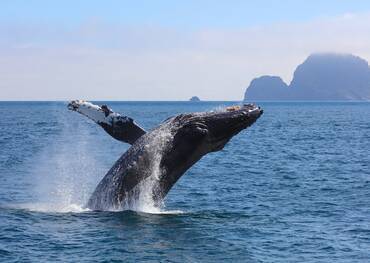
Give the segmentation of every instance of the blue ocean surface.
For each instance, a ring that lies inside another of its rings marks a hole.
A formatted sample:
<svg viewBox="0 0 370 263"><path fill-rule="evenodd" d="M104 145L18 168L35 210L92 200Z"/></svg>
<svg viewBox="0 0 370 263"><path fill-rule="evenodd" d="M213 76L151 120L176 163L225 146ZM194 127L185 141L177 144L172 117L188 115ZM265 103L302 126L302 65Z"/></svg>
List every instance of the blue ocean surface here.
<svg viewBox="0 0 370 263"><path fill-rule="evenodd" d="M121 154L128 149L128 145L114 140L90 120L66 108L67 104L62 102L0 102L0 262L204 262L370 262L370 103L346 102L260 102L265 113L255 124L232 139L222 151L207 155L192 167L171 190L165 201L165 206L158 211L146 210L111 212L96 212L85 209L84 205L97 184ZM212 110L235 104L231 102L107 102L112 109L133 118L146 129L151 129L170 116L185 112Z"/></svg>

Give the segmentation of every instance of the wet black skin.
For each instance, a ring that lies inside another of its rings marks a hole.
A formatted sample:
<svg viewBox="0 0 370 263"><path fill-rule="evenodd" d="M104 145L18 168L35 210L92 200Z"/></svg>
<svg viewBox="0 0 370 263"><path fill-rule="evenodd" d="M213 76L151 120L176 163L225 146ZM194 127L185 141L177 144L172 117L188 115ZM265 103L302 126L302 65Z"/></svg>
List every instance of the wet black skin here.
<svg viewBox="0 0 370 263"><path fill-rule="evenodd" d="M135 124L135 122L130 118L126 117L124 121L120 120L119 118L111 125L105 124L107 123L101 123L103 122L98 123L107 133L117 140L133 145L132 144L139 138L146 133L142 128Z"/></svg>
<svg viewBox="0 0 370 263"><path fill-rule="evenodd" d="M253 105L244 105L244 106L220 112L211 112L182 114L167 120L150 132L145 134L135 141L129 150L121 156L121 157L109 171L96 188L89 201L87 207L94 210L121 209L125 206L129 207L135 200L139 193L136 186L148 177L152 175L153 157L152 147L144 147L147 145L155 144L157 136L163 129L170 132L169 139L161 147L161 158L159 164L160 172L159 177L151 194L156 203L160 203L165 197L172 187L187 170L207 153L221 150L230 139L241 131L253 124L262 114L263 112L260 108Z"/></svg>

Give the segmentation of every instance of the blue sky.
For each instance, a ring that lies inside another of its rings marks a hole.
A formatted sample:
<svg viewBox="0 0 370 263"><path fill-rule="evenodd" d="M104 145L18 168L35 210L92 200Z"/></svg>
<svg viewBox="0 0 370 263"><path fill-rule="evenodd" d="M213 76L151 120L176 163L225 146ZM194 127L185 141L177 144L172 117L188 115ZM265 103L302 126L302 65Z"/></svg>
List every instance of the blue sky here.
<svg viewBox="0 0 370 263"><path fill-rule="evenodd" d="M1 22L20 23L49 23L59 25L72 26L93 18L102 20L111 23L118 23L128 25L155 25L167 27L174 27L195 29L200 28L237 28L281 22L300 22L318 17L325 17L351 13L364 12L370 10L370 1L364 0L351 1L347 0L309 0L267 0L251 1L241 0L221 1L201 0L165 1L161 0L131 1L110 0L106 1L94 0L68 0L58 1L36 0L1 0L0 17Z"/></svg>
<svg viewBox="0 0 370 263"><path fill-rule="evenodd" d="M111 100L185 100L194 95L211 100L241 100L250 80L263 74L280 75L288 84L295 69L310 53L321 52L352 53L370 61L370 1L359 0L355 1L344 0L308 1L297 0L221 1L200 0L196 1L109 1L85 0L79 1L1 0L0 8L0 100L57 100L80 99Z"/></svg>

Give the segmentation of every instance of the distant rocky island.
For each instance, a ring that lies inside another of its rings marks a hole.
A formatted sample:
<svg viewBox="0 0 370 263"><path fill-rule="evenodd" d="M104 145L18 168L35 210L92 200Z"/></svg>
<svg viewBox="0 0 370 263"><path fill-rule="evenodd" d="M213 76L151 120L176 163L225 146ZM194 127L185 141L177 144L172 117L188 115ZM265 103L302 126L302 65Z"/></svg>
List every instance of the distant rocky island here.
<svg viewBox="0 0 370 263"><path fill-rule="evenodd" d="M199 97L195 96L194 96L190 98L189 101L196 102L197 102L201 101Z"/></svg>
<svg viewBox="0 0 370 263"><path fill-rule="evenodd" d="M349 54L338 54L326 53L324 54L312 54L300 65L295 70L292 82L288 86L279 76L263 76L253 79L246 91L244 99L249 101L254 100L370 100L370 69L367 61L359 57Z"/></svg>

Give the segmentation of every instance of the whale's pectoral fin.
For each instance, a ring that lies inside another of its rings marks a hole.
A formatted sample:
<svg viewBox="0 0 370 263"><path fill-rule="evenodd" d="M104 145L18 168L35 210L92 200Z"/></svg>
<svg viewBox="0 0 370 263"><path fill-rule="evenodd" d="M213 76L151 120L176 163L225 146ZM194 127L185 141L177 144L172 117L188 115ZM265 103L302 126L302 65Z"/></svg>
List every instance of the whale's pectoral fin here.
<svg viewBox="0 0 370 263"><path fill-rule="evenodd" d="M68 109L75 111L87 117L92 120L98 124L109 134L114 138L120 141L127 143L132 144L140 137L146 133L145 130L135 123L133 119L126 116L123 116L117 113L115 113L105 105L99 106L86 101L80 100L73 100L68 105Z"/></svg>
<svg viewBox="0 0 370 263"><path fill-rule="evenodd" d="M135 123L133 119L126 117L119 116L113 123L112 125L105 123L99 123L99 125L103 127L104 130L114 138L121 141L131 144L132 144L139 138L146 133L145 130Z"/></svg>

